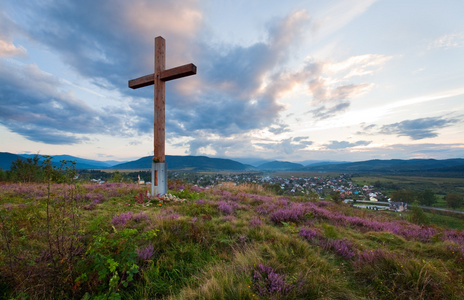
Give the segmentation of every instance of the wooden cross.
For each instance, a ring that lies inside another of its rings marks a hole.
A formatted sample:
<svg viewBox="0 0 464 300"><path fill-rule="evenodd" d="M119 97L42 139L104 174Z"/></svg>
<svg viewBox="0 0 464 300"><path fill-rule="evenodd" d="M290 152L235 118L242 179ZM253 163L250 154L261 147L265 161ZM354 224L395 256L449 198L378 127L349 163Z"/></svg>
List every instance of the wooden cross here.
<svg viewBox="0 0 464 300"><path fill-rule="evenodd" d="M154 67L154 73L131 80L129 80L128 85L130 88L135 89L151 85L154 85L154 156L152 166L152 196L163 195L167 192L167 186L165 156L165 82L168 81L196 74L197 67L193 64L189 64L165 70L165 39L160 36L155 38L155 45L154 56L155 60ZM160 177L158 173L162 173Z"/></svg>

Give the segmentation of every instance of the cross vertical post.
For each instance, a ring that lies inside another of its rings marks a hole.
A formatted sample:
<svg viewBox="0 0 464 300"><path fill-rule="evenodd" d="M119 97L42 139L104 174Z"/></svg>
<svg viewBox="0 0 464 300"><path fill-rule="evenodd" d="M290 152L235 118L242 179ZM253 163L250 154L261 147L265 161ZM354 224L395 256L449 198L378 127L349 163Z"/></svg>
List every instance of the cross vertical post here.
<svg viewBox="0 0 464 300"><path fill-rule="evenodd" d="M154 60L154 73L131 80L129 80L128 85L130 88L135 89L154 84L154 154L151 171L151 196L161 196L167 193L167 168L165 160L165 82L168 81L196 74L197 67L193 64L189 64L165 70L165 40L161 36L155 37Z"/></svg>
<svg viewBox="0 0 464 300"><path fill-rule="evenodd" d="M155 57L154 72L155 76L154 89L154 108L154 161L165 162L165 82L161 80L161 72L165 70L165 40L161 37L157 37L155 40Z"/></svg>

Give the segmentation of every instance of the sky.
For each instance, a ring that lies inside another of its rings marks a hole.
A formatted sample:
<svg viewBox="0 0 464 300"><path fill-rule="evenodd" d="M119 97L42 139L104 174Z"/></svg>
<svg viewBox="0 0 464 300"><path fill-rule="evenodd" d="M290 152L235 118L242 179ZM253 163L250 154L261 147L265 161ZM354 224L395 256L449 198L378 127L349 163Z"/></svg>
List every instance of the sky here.
<svg viewBox="0 0 464 300"><path fill-rule="evenodd" d="M163 0L102 1L88 0L5 0L0 2L0 152L58 155L65 154L89 159L128 161L153 154L154 88L150 86L135 90L128 88L128 80L154 73L154 38L161 35L166 41L166 67L171 68L190 63L197 65L197 75L166 82L166 155L202 155L232 159L251 158L299 162L311 160L356 161L375 159L464 158L464 2L457 0L334 0L322 1L228 0L218 1L196 0L169 1Z"/></svg>

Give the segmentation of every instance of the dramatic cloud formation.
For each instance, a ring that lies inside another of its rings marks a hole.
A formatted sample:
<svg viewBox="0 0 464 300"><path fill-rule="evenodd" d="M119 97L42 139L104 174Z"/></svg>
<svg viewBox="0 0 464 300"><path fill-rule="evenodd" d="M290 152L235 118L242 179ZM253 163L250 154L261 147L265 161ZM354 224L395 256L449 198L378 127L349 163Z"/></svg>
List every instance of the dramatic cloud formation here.
<svg viewBox="0 0 464 300"><path fill-rule="evenodd" d="M0 2L0 133L22 143L36 142L20 148L54 145L53 150L69 145L76 149L88 145L87 150L117 148L129 155L147 155L152 151L153 125L153 86L134 90L127 88L127 80L153 73L153 37L162 36L166 39L166 68L193 62L199 69L196 75L169 82L166 86L166 136L168 147L184 154L224 156L260 156L284 159L294 158L303 160L319 156L376 154L392 145L390 153L399 153L396 137L407 137L412 140L435 139L425 146L435 152L440 142L447 145L462 134L462 117L453 112L463 110L462 70L455 66L464 40L459 24L461 17L452 11L445 16L434 10L432 4L422 3L415 8L421 12L414 16L402 9L399 0L386 2L373 0L310 2L246 2L221 5L202 0L64 1L35 1L18 0ZM435 20L451 20L430 31L429 19L421 19L430 11L434 11ZM399 36L388 26L393 18L402 30ZM456 6L455 1L445 0L440 4L444 9ZM358 133L370 137L358 141L352 137ZM421 153L404 152L409 155L426 156L426 147ZM413 30L408 23L412 20L420 26ZM458 153L459 146L454 146L452 153ZM421 26L429 28L419 34Z"/></svg>
<svg viewBox="0 0 464 300"><path fill-rule="evenodd" d="M456 118L432 117L428 118L422 118L411 120L407 120L387 125L379 126L372 124L363 126L363 131L357 133L360 134L372 135L381 134L401 136L406 136L414 140L418 140L428 138L433 138L438 136L437 130L451 126L460 120Z"/></svg>
<svg viewBox="0 0 464 300"><path fill-rule="evenodd" d="M5 108L3 125L31 140L57 144L77 143L85 140L77 134L112 132L111 135L144 134L151 132L154 114L145 108L152 106L152 89L147 88L140 91L132 91L126 88L131 75L137 77L151 72L153 61L153 42L146 39L154 30L167 38L168 64L187 63L191 58L199 68L197 79L183 79L186 83L173 83L173 88L167 89L167 138L189 137L189 152L194 154L209 145L217 153L224 153L224 145L210 142L217 136L245 139L252 130L268 128L270 133L281 134L288 131L288 126L282 123L279 115L284 109L278 99L299 85L308 85L308 101L317 106L311 112L316 119L329 118L349 108L349 100L367 91L371 85L367 83L356 84L333 81L334 76L340 75L346 79L371 73L389 59L380 55L363 55L338 63L307 61L300 70L290 71L281 68L289 58L288 54L305 39L311 20L307 10L296 10L280 20L276 19L268 25L267 40L247 46L233 45L212 46L201 41L194 42L192 38L202 25L202 14L199 10L197 1L178 2L148 1L117 1L113 3L68 2L60 6L52 1L40 5L24 1L24 13L31 21L21 24L28 37L55 50L65 63L98 86L109 88L114 87L123 94L132 96L126 101L130 109L123 112L115 106L97 110L84 106L84 102L63 91L63 83L57 80L42 87L20 85L17 77L5 79L11 90L23 90L15 97L21 101L9 102L10 91L0 90ZM26 52L9 42L1 49L8 49L8 55L17 55ZM281 143L283 151L289 154L295 148L289 138ZM54 128L53 139L47 133L42 136L27 132L39 132L38 128ZM20 112L24 115L23 122L13 119ZM17 26L9 19L5 19L9 29ZM27 71L18 67L17 73L24 77ZM38 16L47 20L46 25L37 20ZM39 102L44 106L37 109Z"/></svg>
<svg viewBox="0 0 464 300"><path fill-rule="evenodd" d="M11 130L31 140L52 144L75 144L89 139L78 134L102 133L127 135L131 131L126 124L122 123L123 120L130 120L129 111L122 111L116 108L109 108L99 111L89 106L84 102L74 97L59 79L38 69L37 65L27 65L21 66L0 64L0 80L3 84L0 88L0 122Z"/></svg>
<svg viewBox="0 0 464 300"><path fill-rule="evenodd" d="M400 136L407 136L414 140L437 137L438 135L437 130L451 125L452 124L457 122L459 120L453 119L434 118L430 117L431 118L423 118L412 120L407 120L393 124L385 125L380 128L380 133L385 134L392 134Z"/></svg>

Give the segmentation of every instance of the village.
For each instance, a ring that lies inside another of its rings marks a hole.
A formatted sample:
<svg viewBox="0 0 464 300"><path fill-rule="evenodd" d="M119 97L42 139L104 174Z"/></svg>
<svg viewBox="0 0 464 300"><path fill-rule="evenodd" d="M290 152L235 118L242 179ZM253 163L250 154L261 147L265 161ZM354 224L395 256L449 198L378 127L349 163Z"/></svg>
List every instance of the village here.
<svg viewBox="0 0 464 300"><path fill-rule="evenodd" d="M205 188L227 182L232 182L235 184L242 184L246 183L257 184L261 184L271 189L279 195L304 196L304 195L316 197L320 200L330 199L335 194L342 202L349 203L356 207L378 210L384 210L386 209L399 212L407 210L407 204L399 202L392 202L390 198L383 194L381 190L372 185L358 185L352 181L350 174L343 174L335 176L298 177L294 176L289 177L265 175L261 173L235 174L204 174L173 172L169 172L169 178L173 180L178 179Z"/></svg>

